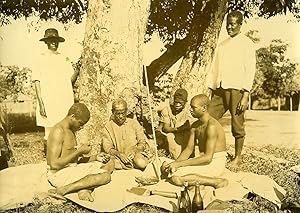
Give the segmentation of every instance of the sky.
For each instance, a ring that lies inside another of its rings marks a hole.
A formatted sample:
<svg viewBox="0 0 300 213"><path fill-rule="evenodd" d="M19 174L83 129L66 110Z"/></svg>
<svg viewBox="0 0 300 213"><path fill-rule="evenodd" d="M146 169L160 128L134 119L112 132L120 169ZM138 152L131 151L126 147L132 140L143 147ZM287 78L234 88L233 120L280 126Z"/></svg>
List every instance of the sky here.
<svg viewBox="0 0 300 213"><path fill-rule="evenodd" d="M246 24L245 30L255 29L259 31L259 36L260 34L261 41L259 45L264 46L270 44L271 40L276 39L281 39L285 42L289 44L287 55L290 59L294 60L300 64L300 22L296 22L290 14L286 16L276 16L272 18L268 19L262 19L264 18L257 19L253 19L249 20Z"/></svg>
<svg viewBox="0 0 300 213"><path fill-rule="evenodd" d="M47 22L38 21L38 18L30 18L26 20L23 19L14 21L8 25L0 27L0 62L4 65L16 65L21 67L28 66L34 62L36 55L45 50L46 45L38 40L43 37L45 29L52 27L57 28L60 35L66 39L66 42L60 44L59 50L64 54L68 56L72 61L76 62L80 55L82 50L81 42L83 41L85 28L85 23L64 25L55 21ZM254 18L247 20L242 29L243 33L249 30L258 30L261 41L258 45L261 46L267 46L272 39L281 39L289 44L289 48L287 54L293 61L300 63L300 23L292 21L290 16L278 16L268 19L261 19ZM144 65L150 65L151 61L159 57L164 49L163 45L159 38L154 36L153 39L144 46ZM227 34L224 26L221 31L219 42L224 39L226 39Z"/></svg>
<svg viewBox="0 0 300 213"><path fill-rule="evenodd" d="M82 49L81 42L83 41L84 37L85 26L84 23L78 25L72 24L64 25L60 23L55 21L48 22L40 21L39 23L37 18L30 18L27 20L22 19L13 21L8 25L0 27L0 60L1 64L6 65L17 65L23 67L30 66L34 61L36 55L47 49L46 43L38 41L43 37L46 29L54 27L59 31L59 35L65 38L67 42L60 43L59 47L59 51L64 54L68 56L71 60L76 62L80 56Z"/></svg>

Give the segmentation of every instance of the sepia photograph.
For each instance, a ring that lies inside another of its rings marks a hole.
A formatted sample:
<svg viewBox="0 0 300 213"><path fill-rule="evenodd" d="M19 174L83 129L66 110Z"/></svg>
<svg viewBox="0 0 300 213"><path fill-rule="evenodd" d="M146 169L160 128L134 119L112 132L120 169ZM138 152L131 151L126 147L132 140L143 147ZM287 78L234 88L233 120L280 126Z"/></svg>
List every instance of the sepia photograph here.
<svg viewBox="0 0 300 213"><path fill-rule="evenodd" d="M300 2L295 0L86 0L0 0L0 212L13 213L66 213L70 212L83 213L104 212L127 213L165 213L169 212L192 213L300 213Z"/></svg>

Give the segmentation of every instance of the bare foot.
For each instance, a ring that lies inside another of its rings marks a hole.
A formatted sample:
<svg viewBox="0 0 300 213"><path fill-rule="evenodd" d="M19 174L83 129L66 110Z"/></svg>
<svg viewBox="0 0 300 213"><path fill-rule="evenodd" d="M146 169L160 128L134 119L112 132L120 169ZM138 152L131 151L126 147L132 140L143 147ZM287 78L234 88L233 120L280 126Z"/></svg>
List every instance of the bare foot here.
<svg viewBox="0 0 300 213"><path fill-rule="evenodd" d="M227 179L221 178L216 182L218 182L215 186L216 189L226 187L229 183L229 181Z"/></svg>
<svg viewBox="0 0 300 213"><path fill-rule="evenodd" d="M228 166L231 167L239 167L241 164L242 163L241 158L234 158L229 164L228 162Z"/></svg>
<svg viewBox="0 0 300 213"><path fill-rule="evenodd" d="M94 200L94 199L91 194L92 191L90 190L85 189L81 190L77 192L78 196L79 199L82 200L93 202Z"/></svg>

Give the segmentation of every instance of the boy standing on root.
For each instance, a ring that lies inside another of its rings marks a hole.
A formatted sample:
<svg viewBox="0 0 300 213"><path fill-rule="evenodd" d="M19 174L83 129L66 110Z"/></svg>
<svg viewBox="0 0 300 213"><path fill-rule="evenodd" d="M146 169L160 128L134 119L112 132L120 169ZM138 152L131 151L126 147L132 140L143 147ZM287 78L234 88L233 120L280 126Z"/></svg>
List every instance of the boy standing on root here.
<svg viewBox="0 0 300 213"><path fill-rule="evenodd" d="M230 37L221 43L217 50L212 69L208 76L208 86L212 91L212 99L208 109L209 114L213 117L218 120L224 115L226 111L230 111L231 117L232 133L235 139L235 156L233 160L230 164L233 166L237 166L241 164L242 150L245 138L245 130L244 121L245 111L247 108L249 95L254 79L256 67L255 49L252 41L240 32L243 21L243 16L241 12L237 11L233 11L228 14L227 19L226 27L228 34Z"/></svg>
<svg viewBox="0 0 300 213"><path fill-rule="evenodd" d="M163 175L168 177L170 182L175 185L181 186L187 181L191 185L195 185L197 181L201 185L211 186L218 188L226 186L229 182L223 178L218 178L223 172L225 168L226 158L226 146L224 130L218 121L209 115L207 111L207 107L209 103L209 98L203 94L193 97L190 104L192 116L199 119L193 123L191 127L190 134L187 146L181 153L177 159L171 163L165 162L161 165L162 175ZM201 155L190 158L198 142L200 154Z"/></svg>
<svg viewBox="0 0 300 213"><path fill-rule="evenodd" d="M91 151L91 147L86 144L77 147L75 132L79 130L86 123L87 123L90 117L90 113L87 107L81 103L75 103L70 108L66 117L51 129L47 143L47 163L48 167L47 176L48 181L57 188L49 190L50 195L63 197L62 196L69 193L77 192L79 199L93 202L94 199L91 194L92 190L97 187L109 183L111 179L111 173L114 169L113 161L110 160L110 156L104 153L97 154L88 158L83 158L82 154L86 154ZM88 162L86 163L79 163L81 162ZM78 161L80 157L82 159Z"/></svg>

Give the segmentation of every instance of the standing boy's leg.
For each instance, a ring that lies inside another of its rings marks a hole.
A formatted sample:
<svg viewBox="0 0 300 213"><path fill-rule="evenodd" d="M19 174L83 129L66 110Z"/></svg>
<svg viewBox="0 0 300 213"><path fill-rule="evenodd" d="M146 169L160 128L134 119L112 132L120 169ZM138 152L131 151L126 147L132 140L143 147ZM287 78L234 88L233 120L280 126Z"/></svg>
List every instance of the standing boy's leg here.
<svg viewBox="0 0 300 213"><path fill-rule="evenodd" d="M245 112L237 113L237 106L240 101L242 97L242 91L238 90L231 89L230 92L231 102L230 109L231 117L232 133L235 139L235 157L231 163L232 166L237 166L241 163L242 151L244 143L245 135L245 130L244 123L245 119L244 118Z"/></svg>
<svg viewBox="0 0 300 213"><path fill-rule="evenodd" d="M225 90L221 88L218 88L212 92L212 98L209 104L208 109L208 113L214 118L218 120L222 117L227 110L228 109L226 105L227 105L225 97Z"/></svg>

